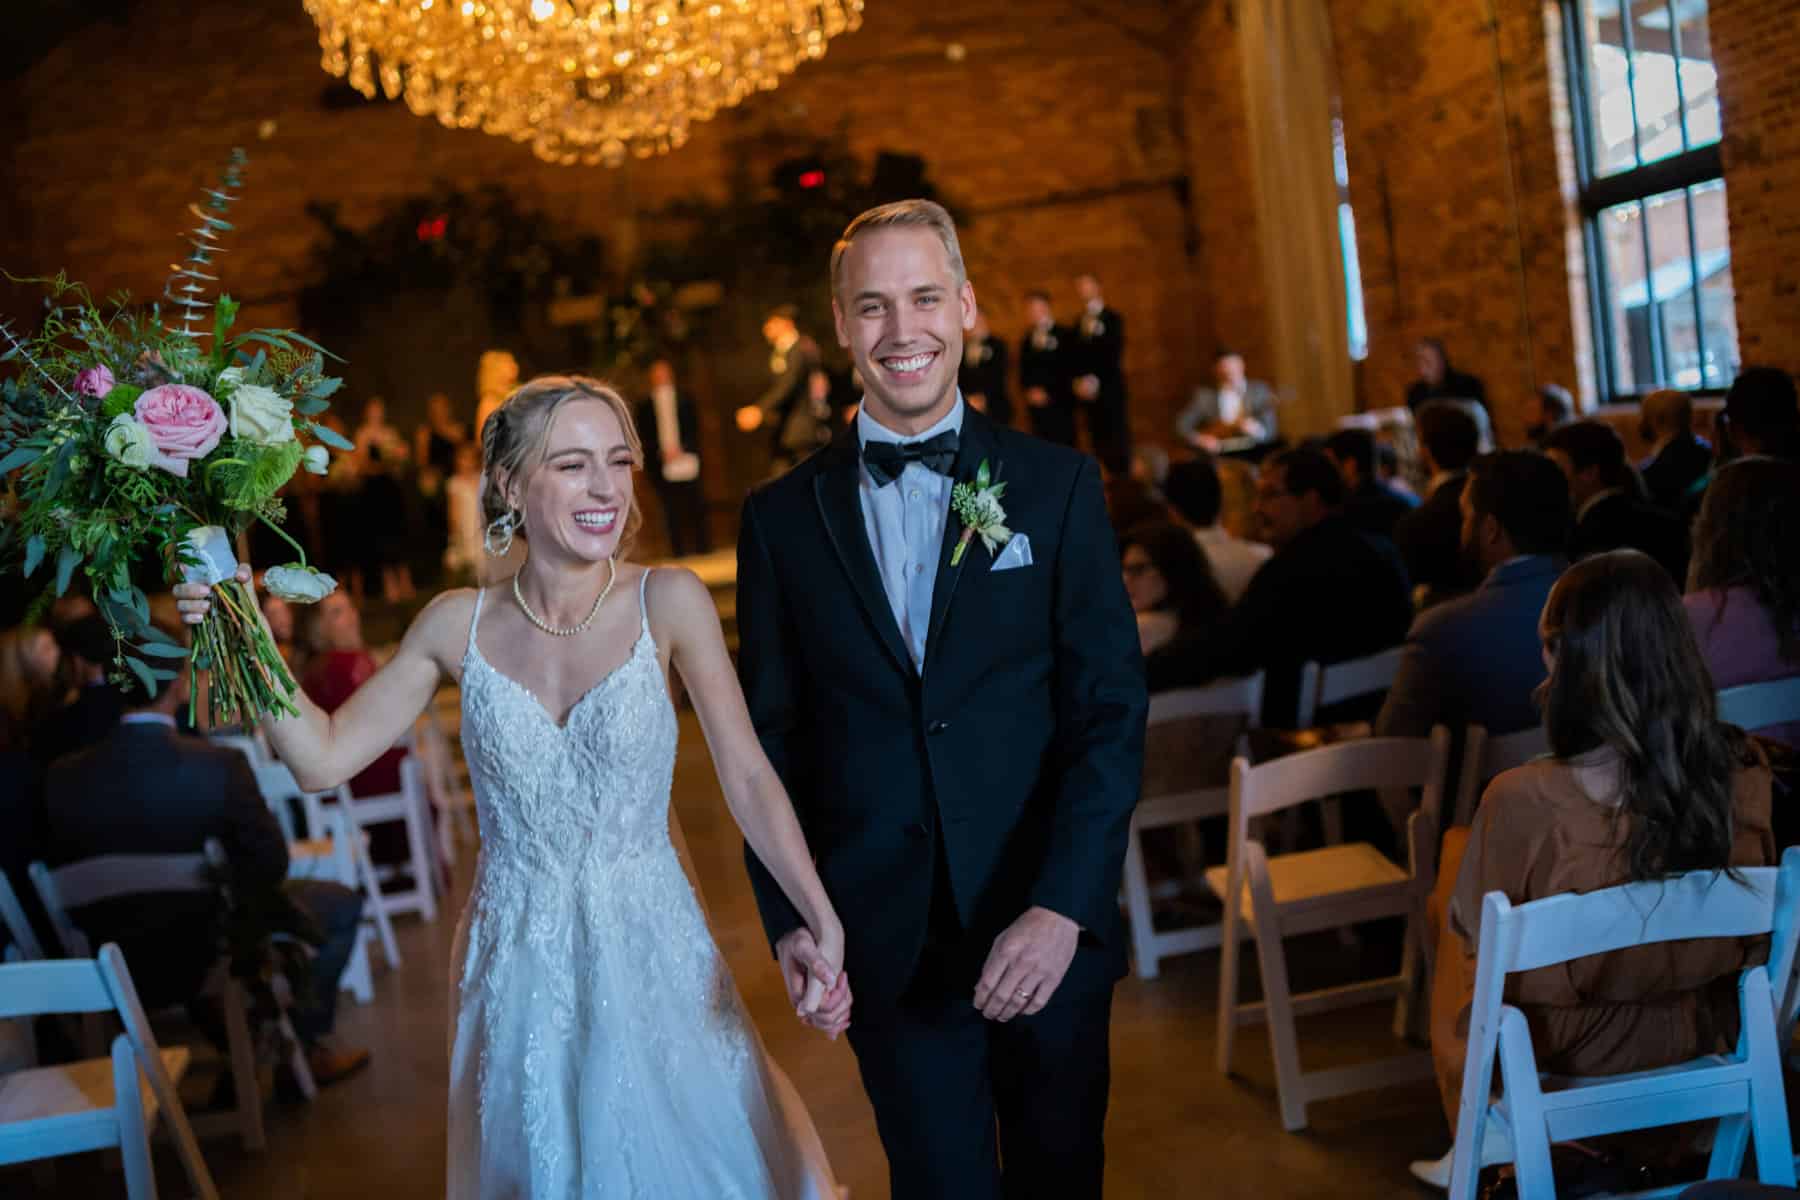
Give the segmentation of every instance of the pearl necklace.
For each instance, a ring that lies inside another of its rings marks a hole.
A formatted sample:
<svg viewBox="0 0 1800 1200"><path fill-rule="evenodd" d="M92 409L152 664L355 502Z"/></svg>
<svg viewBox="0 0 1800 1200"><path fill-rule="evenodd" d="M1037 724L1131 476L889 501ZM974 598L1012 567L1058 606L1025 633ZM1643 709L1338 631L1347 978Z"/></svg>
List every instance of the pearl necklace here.
<svg viewBox="0 0 1800 1200"><path fill-rule="evenodd" d="M584 632L591 624L616 582L616 561L609 556L609 578L586 617L576 625L564 628L554 626L538 616L530 607L523 596L519 584L519 577L522 572L515 573L512 582L512 593L521 610L530 622L541 631L554 637L567 638Z"/></svg>

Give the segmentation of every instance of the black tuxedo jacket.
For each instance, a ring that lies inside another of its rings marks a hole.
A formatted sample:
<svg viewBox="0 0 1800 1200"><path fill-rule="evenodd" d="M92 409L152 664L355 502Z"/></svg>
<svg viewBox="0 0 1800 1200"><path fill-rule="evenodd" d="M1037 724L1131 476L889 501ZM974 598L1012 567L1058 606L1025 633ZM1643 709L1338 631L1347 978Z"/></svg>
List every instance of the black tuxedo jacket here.
<svg viewBox="0 0 1800 1200"><path fill-rule="evenodd" d="M646 470L658 484L663 482L662 446L653 397L646 396L639 402L636 412L636 423L643 449ZM696 407L686 393L678 389L676 393L676 412L678 431L682 449L691 453L699 453L699 433Z"/></svg>
<svg viewBox="0 0 1800 1200"><path fill-rule="evenodd" d="M987 404L986 413L995 423L1003 426L1011 424L1012 406L1008 390L1008 351L1005 343L997 337L989 336L981 344L977 361L972 367L966 360L959 368L958 383L965 397L978 394L984 396Z"/></svg>
<svg viewBox="0 0 1800 1200"><path fill-rule="evenodd" d="M950 566L961 522L951 513L939 557L923 671L916 670L892 613L868 539L859 495L860 453L854 426L794 471L754 492L745 504L738 555L739 668L751 715L768 757L789 791L829 894L847 930L847 961L861 1005L895 1003L911 978L927 934L938 840L957 917L969 939L991 939L1034 904L1068 916L1124 964L1116 898L1129 819L1139 794L1147 699L1134 619L1125 595L1095 465L1086 456L995 425L980 413L966 409L955 479L973 479L981 462L1009 486L1003 497L1009 530L1029 536L1034 564L997 573L979 538ZM751 878L771 943L802 923L771 875L747 852Z"/></svg>
<svg viewBox="0 0 1800 1200"><path fill-rule="evenodd" d="M809 453L827 438L821 432L822 421L811 409L809 394L809 382L812 372L820 367L822 360L820 349L812 338L802 335L786 353L783 368L756 402L772 425L772 449L776 455Z"/></svg>
<svg viewBox="0 0 1800 1200"><path fill-rule="evenodd" d="M1412 584L1427 586L1431 603L1472 590L1478 580L1462 550L1460 498L1467 479L1467 470L1454 472L1416 508L1402 515L1393 526L1392 540L1400 552Z"/></svg>
<svg viewBox="0 0 1800 1200"><path fill-rule="evenodd" d="M1099 401L1115 401L1124 399L1123 355L1124 351L1124 323L1122 317L1109 307L1103 307L1094 324L1092 333L1085 332L1089 327L1086 311L1079 315L1072 327L1074 342L1075 376L1095 375L1100 381Z"/></svg>
<svg viewBox="0 0 1800 1200"><path fill-rule="evenodd" d="M1021 392L1035 387L1044 389L1050 397L1051 407L1065 407L1071 402L1073 331L1061 325L1053 325L1050 331L1050 345L1040 350L1033 343L1034 330L1028 330L1021 340L1019 351L1019 380Z"/></svg>
<svg viewBox="0 0 1800 1200"><path fill-rule="evenodd" d="M1639 471L1652 503L1668 512L1680 515L1690 514L1698 508L1697 484L1706 477L1712 466L1713 452L1710 443L1689 432L1675 439L1653 458L1645 462Z"/></svg>

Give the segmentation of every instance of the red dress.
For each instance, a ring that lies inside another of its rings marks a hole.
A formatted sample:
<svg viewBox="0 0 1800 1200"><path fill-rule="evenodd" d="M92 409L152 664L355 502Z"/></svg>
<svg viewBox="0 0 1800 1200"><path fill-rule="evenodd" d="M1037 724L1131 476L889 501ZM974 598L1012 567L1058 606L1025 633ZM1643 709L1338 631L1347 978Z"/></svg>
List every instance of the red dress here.
<svg viewBox="0 0 1800 1200"><path fill-rule="evenodd" d="M305 694L328 713L337 710L379 668L376 659L366 650L334 650L315 656L308 665L300 682ZM393 794L401 789L399 765L404 756L402 748L394 747L385 752L368 767L350 781L351 794L358 798Z"/></svg>

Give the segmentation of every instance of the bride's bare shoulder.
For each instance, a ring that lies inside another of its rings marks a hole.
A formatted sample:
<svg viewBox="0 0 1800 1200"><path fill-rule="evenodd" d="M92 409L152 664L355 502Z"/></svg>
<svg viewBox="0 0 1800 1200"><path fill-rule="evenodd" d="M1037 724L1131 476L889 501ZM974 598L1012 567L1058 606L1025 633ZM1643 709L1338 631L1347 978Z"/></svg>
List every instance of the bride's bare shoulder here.
<svg viewBox="0 0 1800 1200"><path fill-rule="evenodd" d="M437 594L415 617L405 636L402 649L411 648L427 655L446 667L460 661L468 640L478 594L476 588L456 588Z"/></svg>
<svg viewBox="0 0 1800 1200"><path fill-rule="evenodd" d="M660 566L650 571L645 586L651 625L683 631L693 628L695 622L717 622L717 610L710 591L704 581L690 568L678 566Z"/></svg>

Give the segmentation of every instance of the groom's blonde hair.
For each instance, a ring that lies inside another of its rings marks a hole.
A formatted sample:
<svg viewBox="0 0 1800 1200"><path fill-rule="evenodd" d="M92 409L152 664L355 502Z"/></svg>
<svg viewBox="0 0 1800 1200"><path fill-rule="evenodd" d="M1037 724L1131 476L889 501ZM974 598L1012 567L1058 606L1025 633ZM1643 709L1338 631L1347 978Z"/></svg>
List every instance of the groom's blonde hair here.
<svg viewBox="0 0 1800 1200"><path fill-rule="evenodd" d="M643 464L642 444L627 403L613 387L586 376L538 375L515 389L487 420L480 433L483 456L483 477L480 491L484 520L490 523L514 511L506 495L506 484L523 478L542 463L551 424L556 412L567 402L579 398L598 399L607 405L617 418L636 467ZM619 540L617 554L628 555L642 522L641 509L634 494Z"/></svg>
<svg viewBox="0 0 1800 1200"><path fill-rule="evenodd" d="M910 199L891 203L867 210L855 218L846 228L831 252L830 268L833 293L841 287L843 262L850 247L859 236L883 229L902 228L926 228L935 233L943 244L956 283L960 286L966 279L966 271L953 218L942 205L924 199Z"/></svg>

